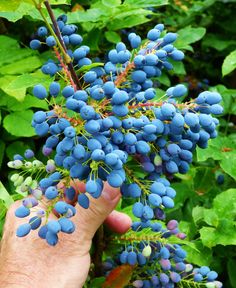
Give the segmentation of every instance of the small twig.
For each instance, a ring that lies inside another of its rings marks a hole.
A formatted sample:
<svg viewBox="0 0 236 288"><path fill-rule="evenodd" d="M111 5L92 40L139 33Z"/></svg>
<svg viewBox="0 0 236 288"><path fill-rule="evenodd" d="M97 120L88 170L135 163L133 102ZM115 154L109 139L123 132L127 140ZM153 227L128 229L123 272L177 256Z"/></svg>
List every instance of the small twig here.
<svg viewBox="0 0 236 288"><path fill-rule="evenodd" d="M75 71L73 67L72 61L70 57L67 52L67 49L63 40L62 37L61 33L56 20L53 12L49 2L48 0L45 0L44 3L52 22L55 30L55 33L58 39L63 50L62 52L64 51L63 55L65 58L66 63L73 79L75 84L76 84L77 88L81 89L81 86L79 80Z"/></svg>
<svg viewBox="0 0 236 288"><path fill-rule="evenodd" d="M43 2L47 10L51 20L55 29L55 32L47 20L45 16L42 11L41 3L39 4L35 1L37 0L32 0L36 8L37 9L44 20L44 21L51 33L54 37L61 52L62 53L69 70L71 74L73 80L76 85L76 89L77 88L81 89L81 86L79 80L73 67L72 58L68 55L66 47L61 35L58 25L51 7L49 2L46 0Z"/></svg>
<svg viewBox="0 0 236 288"><path fill-rule="evenodd" d="M75 84L70 72L68 69L68 66L64 63L62 58L57 48L55 47L54 46L54 51L58 60L59 60L61 67L62 67L64 72L65 72L65 76L69 79L72 86L73 86L74 90L76 89L76 84Z"/></svg>

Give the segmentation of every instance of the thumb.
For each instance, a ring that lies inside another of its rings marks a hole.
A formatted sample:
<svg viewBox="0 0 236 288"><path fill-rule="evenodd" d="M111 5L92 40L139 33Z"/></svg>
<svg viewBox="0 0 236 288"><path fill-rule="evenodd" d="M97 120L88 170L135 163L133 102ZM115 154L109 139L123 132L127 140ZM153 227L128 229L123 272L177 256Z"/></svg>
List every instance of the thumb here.
<svg viewBox="0 0 236 288"><path fill-rule="evenodd" d="M121 196L119 188L113 188L106 182L104 185L103 191L101 195L97 200L88 195L90 202L89 208L85 209L81 207L77 204L77 213L75 221L78 227L78 233L85 232L90 241L97 230L107 217L115 208L119 201Z"/></svg>

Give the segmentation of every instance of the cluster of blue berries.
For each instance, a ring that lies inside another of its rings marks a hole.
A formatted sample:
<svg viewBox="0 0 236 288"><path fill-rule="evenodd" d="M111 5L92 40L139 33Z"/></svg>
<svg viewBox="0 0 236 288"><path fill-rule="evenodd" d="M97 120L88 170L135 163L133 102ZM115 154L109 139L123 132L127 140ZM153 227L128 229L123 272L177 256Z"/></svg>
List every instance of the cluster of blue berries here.
<svg viewBox="0 0 236 288"><path fill-rule="evenodd" d="M33 95L41 100L46 99L50 106L50 111L37 111L33 117L32 124L38 136L47 137L42 150L43 154L52 158L45 164L34 158L34 153L28 149L23 157L15 154L14 160L8 163L10 167L23 170L23 175L30 174L26 179L19 173L12 174L11 179L21 191L30 193L31 197L23 200L22 205L16 211L16 216L21 218L29 216L32 208L38 207L36 214L26 223L18 227L17 234L21 238L32 230L39 229L38 235L52 245L57 245L59 232L72 233L76 228L70 219L77 211L67 200L77 203L85 209L89 208L90 198L100 198L105 180L113 187L120 188L123 197L133 198L133 215L140 219L132 224L132 234L145 229L159 235L160 241L133 243L120 253L119 264L127 263L131 265L148 266L141 274L142 280L135 280L132 287L175 287L175 283L182 281L209 282L220 288L220 282L215 281L217 274L202 268L192 270L192 266L185 261L186 254L180 245L162 244L162 240L174 235L180 239L184 239L186 235L180 232L176 220L171 220L165 229L160 221L165 219L164 209L173 208L176 192L170 185L169 179L176 173L187 173L193 158L193 153L197 146L206 149L208 140L217 137L216 128L219 122L213 115L218 115L223 112L220 105L221 97L217 92L201 92L197 98L186 103L181 103L181 97L187 95L187 89L182 83L170 88L158 99L152 78L160 77L163 69L174 69L169 60L180 61L184 58L184 53L173 46L178 34L166 32L163 24L159 24L149 31L145 40L135 33L130 33L128 37L132 51L128 49L124 43L120 42L108 54L103 67L94 66L89 56L90 48L81 44L83 39L77 32L76 25L66 25L67 17L63 14L57 20L60 35L75 71L81 80L81 87L77 87L72 78L68 78L68 83L62 86L56 81L67 64L62 66L63 54L57 63L51 60L42 66L42 72L54 78L47 90L41 83L33 87ZM39 27L37 34L39 38L30 42L31 49L39 49L43 43L50 47L55 47L59 52L58 41L48 31L47 27ZM75 191L70 180L77 180L85 182L85 191ZM44 211L39 204L44 196L49 202ZM49 215L53 212L57 214L59 220L50 220ZM142 171L142 177L135 177L136 170ZM76 68L85 67L84 74ZM59 185L63 180L64 186Z"/></svg>
<svg viewBox="0 0 236 288"><path fill-rule="evenodd" d="M178 223L176 220L170 220L164 228L161 222L153 221L150 227L151 229L147 235L148 240L140 242L137 240L141 234L137 236L131 232L127 233L124 237L119 238L121 242L125 240L126 245L129 240L132 244L125 246L117 257L113 260L108 258L103 265L104 274L109 275L110 271L119 265L128 264L136 267L135 272L135 277L131 278L129 287L144 288L166 288L179 287L177 283L191 287L191 283L195 282L196 288L198 283L209 288L213 287L218 288L222 288L222 283L215 279L219 276L215 271L211 271L206 265L199 268L195 268L190 264L186 262L186 258L187 254L179 244L171 244L166 241L173 235L180 235L179 239L184 239L186 235L183 233L179 232ZM137 225L133 225L133 230L138 231ZM145 267L145 275L142 268Z"/></svg>

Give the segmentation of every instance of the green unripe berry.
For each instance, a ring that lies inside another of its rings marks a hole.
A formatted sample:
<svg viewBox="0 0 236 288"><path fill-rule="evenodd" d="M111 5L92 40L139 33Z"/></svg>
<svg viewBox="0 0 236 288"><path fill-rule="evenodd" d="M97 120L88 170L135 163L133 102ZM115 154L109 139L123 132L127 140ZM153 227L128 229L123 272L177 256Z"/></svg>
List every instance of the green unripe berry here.
<svg viewBox="0 0 236 288"><path fill-rule="evenodd" d="M29 186L31 186L32 182L32 177L28 176L24 181L24 185Z"/></svg>
<svg viewBox="0 0 236 288"><path fill-rule="evenodd" d="M36 189L38 186L38 181L37 180L33 180L30 186L31 189Z"/></svg>
<svg viewBox="0 0 236 288"><path fill-rule="evenodd" d="M49 164L54 165L55 165L55 161L53 159L49 159L47 162L47 164L51 165Z"/></svg>
<svg viewBox="0 0 236 288"><path fill-rule="evenodd" d="M25 192L29 190L29 186L24 184L23 182L20 187L20 191L23 192Z"/></svg>
<svg viewBox="0 0 236 288"><path fill-rule="evenodd" d="M18 180L13 183L15 187L16 187L20 186L23 182L24 180L23 176L19 176L19 178L17 179Z"/></svg>
<svg viewBox="0 0 236 288"><path fill-rule="evenodd" d="M25 168L29 169L32 168L32 162L28 162L30 161L24 163Z"/></svg>
<svg viewBox="0 0 236 288"><path fill-rule="evenodd" d="M214 282L209 282L205 284L207 288L216 288L216 286Z"/></svg>
<svg viewBox="0 0 236 288"><path fill-rule="evenodd" d="M43 164L42 162L38 160L34 160L32 163L32 164L34 168L38 168L44 165Z"/></svg>
<svg viewBox="0 0 236 288"><path fill-rule="evenodd" d="M14 174L12 174L10 178L11 181L13 182L17 181L20 175L16 173Z"/></svg>
<svg viewBox="0 0 236 288"><path fill-rule="evenodd" d="M151 247L152 246L148 245L143 249L142 254L144 257L149 257L151 255L152 251Z"/></svg>

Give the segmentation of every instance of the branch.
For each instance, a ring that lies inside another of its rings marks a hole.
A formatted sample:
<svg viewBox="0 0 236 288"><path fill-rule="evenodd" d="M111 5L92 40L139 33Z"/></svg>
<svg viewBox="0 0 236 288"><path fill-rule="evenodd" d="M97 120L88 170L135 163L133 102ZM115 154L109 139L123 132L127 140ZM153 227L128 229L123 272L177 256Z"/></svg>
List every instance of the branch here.
<svg viewBox="0 0 236 288"><path fill-rule="evenodd" d="M67 65L75 84L76 84L77 88L81 89L81 86L78 78L76 74L73 66L72 61L69 55L68 55L66 47L64 42L62 38L60 30L57 24L57 22L53 12L50 3L47 1L49 0L45 0L44 3L44 4L47 9L49 15L53 24L55 31L56 37L58 40L60 45L58 45L60 49L61 49ZM38 10L40 10L39 8L38 6ZM42 12L41 15L43 14Z"/></svg>

